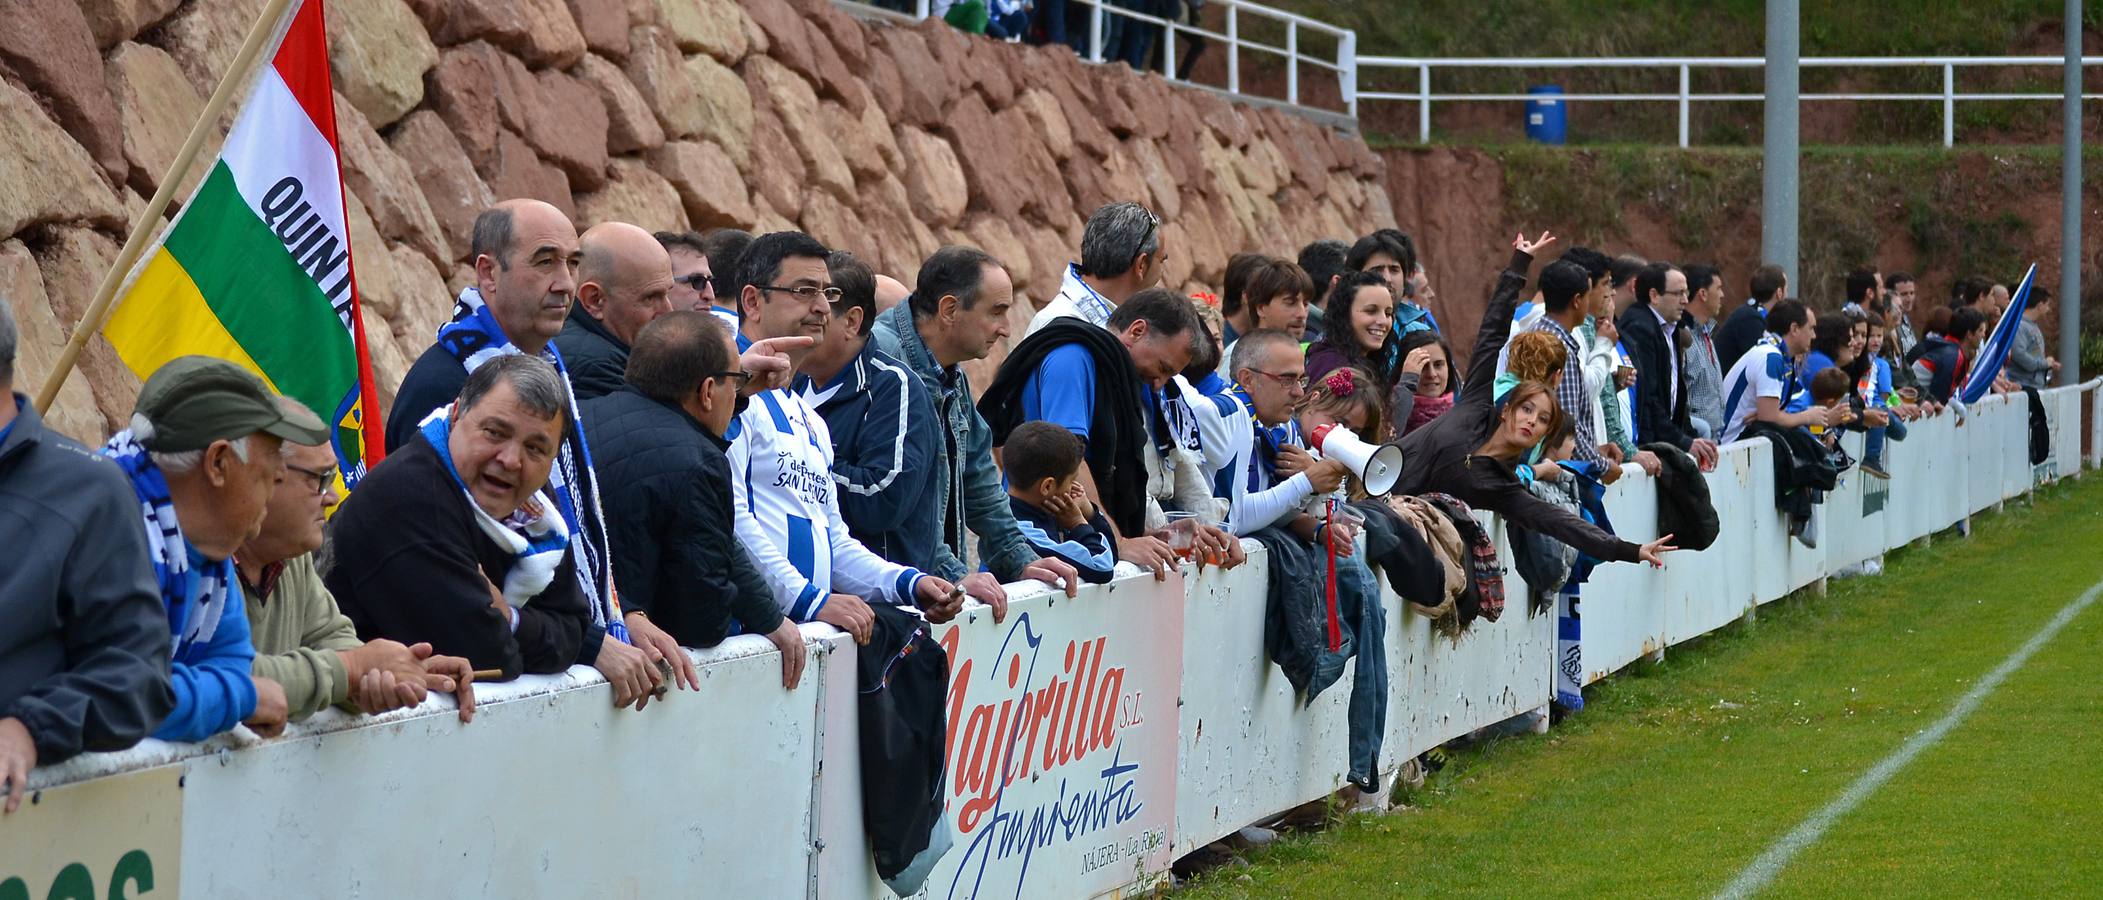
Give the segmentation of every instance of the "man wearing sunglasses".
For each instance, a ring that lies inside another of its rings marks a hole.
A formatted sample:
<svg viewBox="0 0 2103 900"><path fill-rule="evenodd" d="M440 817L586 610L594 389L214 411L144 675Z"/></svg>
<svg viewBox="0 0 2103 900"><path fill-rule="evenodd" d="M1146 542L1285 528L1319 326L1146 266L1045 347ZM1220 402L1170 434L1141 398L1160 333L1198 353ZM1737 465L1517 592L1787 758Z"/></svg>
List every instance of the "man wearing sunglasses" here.
<svg viewBox="0 0 2103 900"><path fill-rule="evenodd" d="M739 393L752 376L741 368L731 331L709 313L681 310L660 317L642 329L628 358L624 388L586 404L585 421L603 483L609 528L621 551L613 562L628 623L632 631L648 621L682 646L704 648L718 644L736 628L766 636L783 654L783 687L796 687L806 659L798 624L785 616L735 534L727 432L743 403ZM671 657L682 684L696 679L692 663L682 652Z"/></svg>
<svg viewBox="0 0 2103 900"><path fill-rule="evenodd" d="M420 705L430 691L456 694L461 722L471 721L473 712L472 667L464 657L434 655L428 642L407 646L394 640L359 641L354 624L341 611L319 575L312 554L322 545L326 511L341 499L335 452L329 445L307 446L286 442L282 448L286 474L267 501L261 530L235 552L255 652L253 675L273 680L283 688L290 721L300 721L330 705L370 714ZM296 401L279 398L291 417Z"/></svg>

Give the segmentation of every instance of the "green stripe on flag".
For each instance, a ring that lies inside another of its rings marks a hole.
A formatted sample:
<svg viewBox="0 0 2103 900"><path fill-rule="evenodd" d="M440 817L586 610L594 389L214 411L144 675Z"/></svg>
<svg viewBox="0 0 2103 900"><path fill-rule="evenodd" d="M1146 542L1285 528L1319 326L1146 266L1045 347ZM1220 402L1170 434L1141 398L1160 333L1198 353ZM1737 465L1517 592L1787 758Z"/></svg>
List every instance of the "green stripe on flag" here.
<svg viewBox="0 0 2103 900"><path fill-rule="evenodd" d="M191 276L208 305L231 334L282 392L312 407L326 421L333 422L336 408L357 381L357 365L352 339L321 290L268 225L256 216L239 192L229 167L221 160L194 195L179 224L169 234L164 245Z"/></svg>

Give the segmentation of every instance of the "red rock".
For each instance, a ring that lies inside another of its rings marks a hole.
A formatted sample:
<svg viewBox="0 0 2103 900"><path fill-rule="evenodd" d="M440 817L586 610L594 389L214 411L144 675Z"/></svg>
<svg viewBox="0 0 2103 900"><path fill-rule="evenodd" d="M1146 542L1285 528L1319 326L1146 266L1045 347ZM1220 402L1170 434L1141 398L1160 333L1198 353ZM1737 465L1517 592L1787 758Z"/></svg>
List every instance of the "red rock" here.
<svg viewBox="0 0 2103 900"><path fill-rule="evenodd" d="M116 241L90 228L62 226L46 230L34 250L45 290L55 318L67 333L82 319L100 281L120 251ZM77 363L78 373L71 377L86 381L110 434L127 426L141 382L99 332L91 336Z"/></svg>
<svg viewBox="0 0 2103 900"><path fill-rule="evenodd" d="M704 112L686 71L685 63L670 35L657 27L643 26L630 31L630 54L623 71L655 113L667 137L676 139L695 134L702 129Z"/></svg>
<svg viewBox="0 0 2103 900"><path fill-rule="evenodd" d="M1327 142L1318 138L1310 139L1306 136L1280 131L1275 133L1281 137L1272 143L1281 153L1289 171L1290 181L1316 189L1326 182L1327 168L1312 147Z"/></svg>
<svg viewBox="0 0 2103 900"><path fill-rule="evenodd" d="M1018 89L1010 73L1019 70L1020 66L1016 55L1017 45L1011 45L1004 41L974 38L968 41L971 47L970 67L975 73L976 87L992 109L1002 109L1013 103Z"/></svg>
<svg viewBox="0 0 2103 900"><path fill-rule="evenodd" d="M586 42L563 0L455 0L448 7L444 26L437 36L440 43L449 44L485 39L514 53L533 65L565 68L575 63L586 51Z"/></svg>
<svg viewBox="0 0 2103 900"><path fill-rule="evenodd" d="M1070 129L1074 145L1100 159L1114 139L1103 125L1091 102L1092 80L1088 80L1082 63L1070 52L1062 48L1034 48L1024 54L1025 62L1024 81L1049 91L1058 101Z"/></svg>
<svg viewBox="0 0 2103 900"><path fill-rule="evenodd" d="M335 96L338 138L345 184L366 203L382 237L410 244L435 260L451 255L441 229L409 165L389 147L340 93Z"/></svg>
<svg viewBox="0 0 2103 900"><path fill-rule="evenodd" d="M1021 93L1013 105L1022 110L1029 120L1033 131L1054 158L1063 161L1073 155L1074 139L1063 109L1054 95L1043 89L1034 87Z"/></svg>
<svg viewBox="0 0 2103 900"><path fill-rule="evenodd" d="M135 37L157 24L181 4L181 0L81 0L77 4L83 13L99 47L105 51Z"/></svg>
<svg viewBox="0 0 2103 900"><path fill-rule="evenodd" d="M766 57L751 57L743 65L746 85L756 104L763 96L772 116L759 116L778 118L782 129L803 160L810 183L849 203L854 200L852 173L832 136L851 124L833 120L823 115L810 84L794 71Z"/></svg>
<svg viewBox="0 0 2103 900"><path fill-rule="evenodd" d="M1201 117L1226 147L1244 147L1253 136L1250 124L1244 117L1244 108L1219 97L1207 95L1200 95L1194 98L1199 105Z"/></svg>
<svg viewBox="0 0 2103 900"><path fill-rule="evenodd" d="M6 27L0 27L0 67L46 101L56 121L86 149L111 183L122 184L128 172L117 108L105 83L104 68L95 36L79 6L63 0L21 0L8 6Z"/></svg>
<svg viewBox="0 0 2103 900"><path fill-rule="evenodd" d="M746 56L751 45L746 34L746 15L733 0L653 0L637 0L654 7L655 19L674 37L681 52L705 53L724 65L735 65Z"/></svg>
<svg viewBox="0 0 2103 900"><path fill-rule="evenodd" d="M1026 294L1036 306L1056 295L1069 263L1077 256L1077 248L1072 248L1058 230L1046 225L1030 225L1020 230L1018 235L1030 260L1032 277L1027 284L1018 282L1016 290Z"/></svg>
<svg viewBox="0 0 2103 900"><path fill-rule="evenodd" d="M878 30L887 57L896 64L901 81L901 102L896 108L886 105L894 121L928 127L942 124L945 106L956 93L949 73L940 62L931 56L930 48L920 32L895 27Z"/></svg>
<svg viewBox="0 0 2103 900"><path fill-rule="evenodd" d="M1160 139L1167 134L1170 117L1163 113L1171 107L1177 105L1177 98L1172 96L1166 81L1156 74L1128 74L1106 70L1106 80L1116 81L1118 95L1124 104L1135 111L1135 133L1153 139Z"/></svg>
<svg viewBox="0 0 2103 900"><path fill-rule="evenodd" d="M832 250L845 250L872 262L881 258L881 249L873 243L874 237L865 228L860 215L837 198L825 192L812 192L806 196L799 222L801 230L811 235Z"/></svg>
<svg viewBox="0 0 2103 900"><path fill-rule="evenodd" d="M200 96L209 96L231 64L253 23L263 10L266 0L223 0L185 4L156 29L152 40L176 59Z"/></svg>
<svg viewBox="0 0 2103 900"><path fill-rule="evenodd" d="M856 180L880 177L889 167L879 143L878 133L883 141L890 139L888 127L876 133L866 126L863 119L831 99L820 100L819 120L830 125L834 144Z"/></svg>
<svg viewBox="0 0 2103 900"><path fill-rule="evenodd" d="M904 98L904 89L901 72L892 57L883 52L870 52L866 68L857 69L865 74L865 86L870 92L873 103L881 108L894 122L902 121Z"/></svg>
<svg viewBox="0 0 2103 900"><path fill-rule="evenodd" d="M698 127L687 136L706 137L719 143L743 167L749 160L755 103L759 98L736 73L703 54L686 58L683 69L695 100ZM748 67L763 65L785 72L779 65L762 57L749 57L743 65ZM801 83L792 73L783 76Z"/></svg>
<svg viewBox="0 0 2103 900"><path fill-rule="evenodd" d="M17 329L12 381L15 389L27 393L37 392L54 366L76 323L59 321L46 294L39 268L29 249L17 239L0 243L0 302L9 305ZM96 404L88 379L76 369L63 384L53 402L42 411L45 426L93 446L103 441L106 422Z"/></svg>
<svg viewBox="0 0 2103 900"><path fill-rule="evenodd" d="M629 28L628 13L623 0L567 0L567 6L583 37L588 50L617 61L625 59L629 49Z"/></svg>
<svg viewBox="0 0 2103 900"><path fill-rule="evenodd" d="M1112 201L1103 179L1102 165L1084 155L1076 155L1062 162L1060 167L1071 198L1071 206L1076 212L1084 214Z"/></svg>
<svg viewBox="0 0 2103 900"><path fill-rule="evenodd" d="M527 110L535 104L538 84L520 61L483 41L443 50L439 63L430 76L427 93L432 107L458 136L464 149L486 178L493 172L499 130L505 128L516 130L526 128Z"/></svg>
<svg viewBox="0 0 2103 900"><path fill-rule="evenodd" d="M446 261L465 259L471 246L473 222L479 214L493 204L496 199L488 185L479 176L457 138L436 113L421 109L398 123L388 143L400 159L415 160L415 178L447 242Z"/></svg>
<svg viewBox="0 0 2103 900"><path fill-rule="evenodd" d="M650 231L685 231L688 224L680 196L666 179L639 160L623 158L612 162L613 174L601 190L578 195L576 221L580 230L605 222L625 222L638 225Z"/></svg>
<svg viewBox="0 0 2103 900"><path fill-rule="evenodd" d="M766 36L768 43L767 56L815 82L822 80L810 41L810 31L803 19L794 8L780 0L752 0L742 5L745 12Z"/></svg>
<svg viewBox="0 0 2103 900"><path fill-rule="evenodd" d="M1098 118L1113 135L1122 138L1141 131L1140 115L1126 99L1120 89L1121 83L1132 76L1129 70L1106 66L1090 67L1089 73L1094 103Z"/></svg>
<svg viewBox="0 0 2103 900"><path fill-rule="evenodd" d="M1034 263L1029 255L1027 245L1018 237L1009 220L982 213L967 219L963 229L972 244L1003 262L1015 283L1029 283L1034 274Z"/></svg>
<svg viewBox="0 0 2103 900"><path fill-rule="evenodd" d="M387 319L399 345L407 354L419 354L434 341L436 330L449 320L451 307L457 292L450 288L440 269L429 260L411 249L398 245L389 249L394 265L398 309Z"/></svg>
<svg viewBox="0 0 2103 900"><path fill-rule="evenodd" d="M538 74L538 106L542 114L523 133L542 158L563 168L573 189L581 191L596 190L607 182L608 152L608 115L598 89L561 72L546 69Z"/></svg>
<svg viewBox="0 0 2103 900"><path fill-rule="evenodd" d="M594 54L586 56L572 72L597 91L607 116L606 151L613 154L624 154L652 149L662 144L666 138L655 114L637 89L614 64Z"/></svg>
<svg viewBox="0 0 2103 900"><path fill-rule="evenodd" d="M822 95L839 101L858 117L868 100L866 89L860 85L860 80L837 53L825 31L815 23L807 22L807 45L812 49L814 73L804 73Z"/></svg>
<svg viewBox="0 0 2103 900"><path fill-rule="evenodd" d="M1165 220L1176 219L1181 213L1181 202L1178 183L1171 173L1165 160L1152 140L1136 136L1125 141L1125 148L1147 190L1148 199L1144 201L1156 214Z"/></svg>
<svg viewBox="0 0 2103 900"><path fill-rule="evenodd" d="M390 125L422 102L426 73L438 62L439 54L418 18L402 0L361 0L355 3L332 3L325 7L333 88L348 98L377 128Z"/></svg>
<svg viewBox="0 0 2103 900"><path fill-rule="evenodd" d="M1162 265L1162 287L1184 284L1193 278L1193 269L1191 244L1183 224L1178 221L1167 221L1162 225L1159 238L1165 255Z"/></svg>
<svg viewBox="0 0 2103 900"><path fill-rule="evenodd" d="M870 29L848 14L829 4L811 19L827 36L833 48L833 52L851 71L858 72L863 71L868 59L868 50L871 40Z"/></svg>
<svg viewBox="0 0 2103 900"><path fill-rule="evenodd" d="M913 211L921 219L939 226L953 225L960 221L970 199L970 191L953 146L945 138L908 126L897 129L897 140L902 159L901 167Z"/></svg>
<svg viewBox="0 0 2103 900"><path fill-rule="evenodd" d="M680 197L692 225L696 228L732 227L749 230L757 222L757 214L750 201L746 184L734 163L719 146L705 141L666 143L648 156L649 164L670 182Z"/></svg>
<svg viewBox="0 0 2103 900"><path fill-rule="evenodd" d="M804 196L807 192L805 164L782 128L778 117L770 115L756 115L751 136L752 146L762 149L758 155L762 161L750 166L748 177L756 197L764 197L768 207L783 218L793 221L801 215Z"/></svg>
<svg viewBox="0 0 2103 900"><path fill-rule="evenodd" d="M506 129L499 132L493 172L488 179L488 185L496 199L529 198L538 199L549 203L574 219L576 208L567 177L560 168L540 160L526 140L510 130Z"/></svg>
<svg viewBox="0 0 2103 900"><path fill-rule="evenodd" d="M197 96L173 59L156 47L126 41L111 54L107 63L107 83L119 109L125 154L130 170L126 183L144 193L154 192L202 111L205 102ZM210 168L210 163L192 164L190 174L179 184L179 197L187 197ZM200 158L211 158L201 147Z"/></svg>

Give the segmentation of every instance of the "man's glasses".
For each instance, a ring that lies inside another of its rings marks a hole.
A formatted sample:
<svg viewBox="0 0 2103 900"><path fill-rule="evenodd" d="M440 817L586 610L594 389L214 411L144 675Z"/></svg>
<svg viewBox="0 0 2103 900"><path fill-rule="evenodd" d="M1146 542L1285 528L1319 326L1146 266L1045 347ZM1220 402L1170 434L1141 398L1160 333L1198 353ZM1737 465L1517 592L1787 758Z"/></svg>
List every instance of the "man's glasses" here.
<svg viewBox="0 0 2103 900"><path fill-rule="evenodd" d="M692 274L674 277L673 280L676 284L680 284L698 292L706 292L713 280L706 274L697 272Z"/></svg>
<svg viewBox="0 0 2103 900"><path fill-rule="evenodd" d="M1272 373L1259 370L1250 370L1257 374L1273 380L1282 386L1290 387L1294 386L1305 387L1307 382L1304 372L1290 373Z"/></svg>
<svg viewBox="0 0 2103 900"><path fill-rule="evenodd" d="M318 471L288 464L285 467L287 471L297 473L311 480L314 486L314 494L319 495L325 494L336 481L339 471L334 467Z"/></svg>
<svg viewBox="0 0 2103 900"><path fill-rule="evenodd" d="M823 297L828 304L838 303L843 295L843 289L836 287L820 287L808 285L797 287L769 286L757 286L760 290L770 292L782 292L792 294L802 301L811 302Z"/></svg>
<svg viewBox="0 0 2103 900"><path fill-rule="evenodd" d="M752 372L739 370L741 371L723 371L711 373L706 377L711 378L726 378L735 380L736 386L741 393L756 375Z"/></svg>

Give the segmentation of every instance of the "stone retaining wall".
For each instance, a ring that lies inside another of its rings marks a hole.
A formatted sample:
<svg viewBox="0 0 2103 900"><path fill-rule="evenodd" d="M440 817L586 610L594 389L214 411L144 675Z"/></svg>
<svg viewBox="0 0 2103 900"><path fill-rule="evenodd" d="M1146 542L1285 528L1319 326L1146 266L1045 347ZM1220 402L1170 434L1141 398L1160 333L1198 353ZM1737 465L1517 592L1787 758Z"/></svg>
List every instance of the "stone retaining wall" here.
<svg viewBox="0 0 2103 900"><path fill-rule="evenodd" d="M1064 48L1028 48L966 35L935 21L911 27L866 23L818 0L336 0L327 15L355 260L384 401L472 274L465 262L474 214L496 198L538 196L571 213L579 226L620 219L654 229L732 226L760 231L800 228L910 283L922 258L944 243L974 243L1005 261L1030 301L1048 298L1077 247L1086 213L1109 200L1136 199L1163 215L1168 285L1216 290L1227 256L1246 248L1284 254L1319 236L1346 237L1394 222L1381 161L1358 139L1283 112L1246 107L1119 66L1087 66ZM23 0L0 36L0 284L25 332L16 388L33 393L230 59L263 0ZM92 442L127 419L139 383L98 337L48 417L62 431Z"/></svg>

